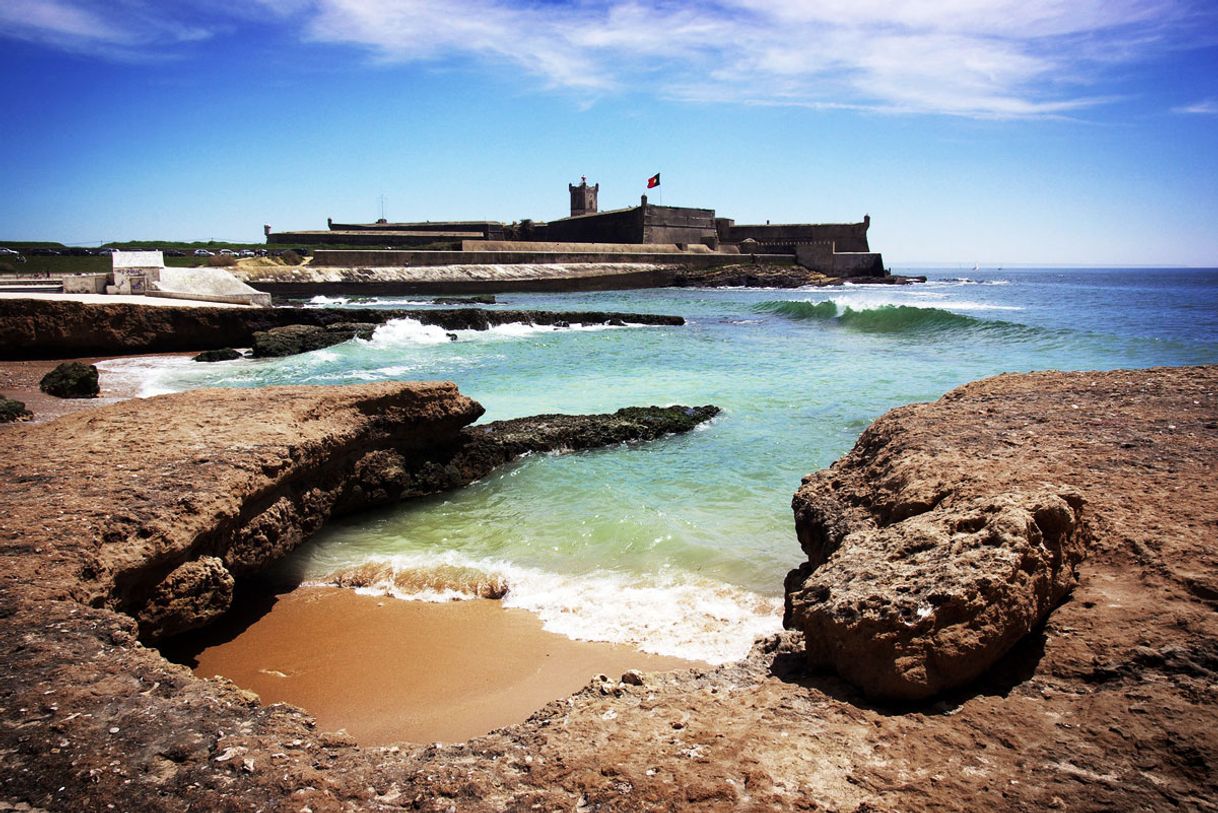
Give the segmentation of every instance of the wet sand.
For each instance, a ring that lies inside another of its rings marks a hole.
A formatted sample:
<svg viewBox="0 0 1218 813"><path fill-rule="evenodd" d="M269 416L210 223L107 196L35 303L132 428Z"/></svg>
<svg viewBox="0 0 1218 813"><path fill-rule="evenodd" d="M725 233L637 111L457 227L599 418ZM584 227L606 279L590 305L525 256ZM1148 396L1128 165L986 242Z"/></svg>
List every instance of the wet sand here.
<svg viewBox="0 0 1218 813"><path fill-rule="evenodd" d="M578 642L542 630L541 621L527 611L503 608L497 601L477 600L436 604L362 595L340 588L304 587L282 595L269 612L230 641L204 649L197 657L196 674L207 677L221 674L243 688L257 692L264 704L284 702L299 706L315 717L321 730L345 729L360 745L382 745L397 742L458 742L525 719L545 704L572 694L602 672L617 680L625 670L662 671L706 664L646 654L625 646Z"/></svg>
<svg viewBox="0 0 1218 813"><path fill-rule="evenodd" d="M18 427L27 423L41 423L68 414L114 403L138 396L140 383L133 377L115 375L104 370L99 370L100 395L95 398L76 398L66 399L48 395L40 391L39 384L42 378L60 364L69 361L76 361L87 364L94 364L114 357L107 356L70 359L44 360L0 361L0 394L24 403L33 416L31 421L5 424L0 422L0 429Z"/></svg>

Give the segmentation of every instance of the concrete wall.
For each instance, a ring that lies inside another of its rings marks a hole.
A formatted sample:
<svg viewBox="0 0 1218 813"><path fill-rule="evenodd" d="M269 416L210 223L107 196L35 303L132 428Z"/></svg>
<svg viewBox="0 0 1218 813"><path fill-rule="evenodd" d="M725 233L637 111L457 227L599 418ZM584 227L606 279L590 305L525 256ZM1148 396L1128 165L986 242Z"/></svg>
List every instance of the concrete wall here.
<svg viewBox="0 0 1218 813"><path fill-rule="evenodd" d="M797 263L803 267L835 277L856 276L883 277L887 275L883 268L882 254L869 252L835 252L833 243L818 242L795 245L795 258Z"/></svg>
<svg viewBox="0 0 1218 813"><path fill-rule="evenodd" d="M541 228L541 237L549 242L713 245L718 241L714 210L685 207L660 206L644 203L637 207L551 221Z"/></svg>
<svg viewBox="0 0 1218 813"><path fill-rule="evenodd" d="M803 267L823 273L830 274L833 267L834 244L830 242L815 242L796 245L794 251L796 262Z"/></svg>
<svg viewBox="0 0 1218 813"><path fill-rule="evenodd" d="M63 279L63 293L85 293L98 294L105 293L109 275L104 273L96 274L75 274L65 275Z"/></svg>
<svg viewBox="0 0 1218 813"><path fill-rule="evenodd" d="M504 224L496 221L453 221L391 222L365 224L351 223L336 223L328 220L328 228L333 231L386 231L409 232L472 232L485 239L504 239Z"/></svg>
<svg viewBox="0 0 1218 813"><path fill-rule="evenodd" d="M475 231L409 231L359 230L357 231L312 231L272 232L266 236L267 244L294 246L331 245L346 245L406 247L427 245L439 242L480 239L482 233Z"/></svg>
<svg viewBox="0 0 1218 813"><path fill-rule="evenodd" d="M643 204L643 243L665 243L702 244L709 239L712 243L717 240L714 210Z"/></svg>
<svg viewBox="0 0 1218 813"><path fill-rule="evenodd" d="M721 242L738 243L748 239L756 240L760 247L794 251L794 246L800 243L833 242L838 252L870 252L867 236L869 221L869 217L862 222L850 224L755 224L738 225L728 219L720 219L718 232Z"/></svg>
<svg viewBox="0 0 1218 813"><path fill-rule="evenodd" d="M467 240L462 243L461 251L525 251L626 253L679 253L684 251L674 244L631 244L609 243L574 243L531 241L479 241ZM703 245L691 246L686 250L706 254L710 249Z"/></svg>
<svg viewBox="0 0 1218 813"><path fill-rule="evenodd" d="M168 291L149 290L145 292L145 296L180 300L249 305L263 307L270 307L272 303L272 294L265 292L255 291L249 294L226 294L192 293Z"/></svg>
<svg viewBox="0 0 1218 813"><path fill-rule="evenodd" d="M883 266L882 255L878 253L862 252L840 252L833 255L832 276L857 276L880 277L887 276Z"/></svg>
<svg viewBox="0 0 1218 813"><path fill-rule="evenodd" d="M634 207L551 221L543 226L537 225L538 237L547 242L592 243L632 243L637 244L645 242L642 208Z"/></svg>
<svg viewBox="0 0 1218 813"><path fill-rule="evenodd" d="M116 251L111 254L112 264L112 269L116 270L139 269L137 270L158 269L164 267L163 252L158 251Z"/></svg>

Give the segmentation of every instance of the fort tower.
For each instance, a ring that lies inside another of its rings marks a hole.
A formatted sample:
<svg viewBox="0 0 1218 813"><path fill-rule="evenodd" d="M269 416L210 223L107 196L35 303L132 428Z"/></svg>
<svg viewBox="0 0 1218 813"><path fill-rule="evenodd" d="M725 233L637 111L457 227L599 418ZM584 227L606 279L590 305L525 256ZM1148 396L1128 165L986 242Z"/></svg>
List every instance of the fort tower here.
<svg viewBox="0 0 1218 813"><path fill-rule="evenodd" d="M599 183L593 186L589 186L586 181L586 177L581 177L580 185L569 185L571 201L571 217L589 214L594 214L598 212L598 204L597 199L599 188Z"/></svg>

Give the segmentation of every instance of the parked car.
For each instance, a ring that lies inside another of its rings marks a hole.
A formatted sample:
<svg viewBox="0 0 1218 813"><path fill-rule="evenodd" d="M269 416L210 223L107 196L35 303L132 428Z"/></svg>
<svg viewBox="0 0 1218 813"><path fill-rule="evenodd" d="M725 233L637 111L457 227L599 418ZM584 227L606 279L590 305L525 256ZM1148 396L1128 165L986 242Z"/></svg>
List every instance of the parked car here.
<svg viewBox="0 0 1218 813"><path fill-rule="evenodd" d="M90 249L81 247L69 247L64 253L70 256L92 256L93 253Z"/></svg>
<svg viewBox="0 0 1218 813"><path fill-rule="evenodd" d="M96 248L95 253L99 255L107 255L115 253L119 250L111 247L101 247L97 249Z"/></svg>
<svg viewBox="0 0 1218 813"><path fill-rule="evenodd" d="M36 248L29 250L29 254L35 256L59 256L61 252L57 250L43 247L44 248Z"/></svg>
<svg viewBox="0 0 1218 813"><path fill-rule="evenodd" d="M238 252L239 256L244 257L255 257L255 251L248 249L244 249Z"/></svg>
<svg viewBox="0 0 1218 813"><path fill-rule="evenodd" d="M175 257L183 257L187 255L183 250L171 249L164 252L164 256Z"/></svg>
<svg viewBox="0 0 1218 813"><path fill-rule="evenodd" d="M199 248L194 250L193 255L201 257L207 256L206 257L214 256L214 253L206 249Z"/></svg>
<svg viewBox="0 0 1218 813"><path fill-rule="evenodd" d="M268 249L259 249L255 252L258 257L264 257L268 255Z"/></svg>
<svg viewBox="0 0 1218 813"><path fill-rule="evenodd" d="M0 247L0 255L10 256L19 255L21 252L4 247Z"/></svg>

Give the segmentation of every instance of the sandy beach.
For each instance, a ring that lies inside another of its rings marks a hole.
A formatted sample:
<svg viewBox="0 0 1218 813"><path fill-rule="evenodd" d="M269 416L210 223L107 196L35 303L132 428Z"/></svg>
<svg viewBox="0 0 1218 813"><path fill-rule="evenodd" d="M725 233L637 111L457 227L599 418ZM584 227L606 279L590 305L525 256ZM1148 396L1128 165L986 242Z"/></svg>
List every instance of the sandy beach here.
<svg viewBox="0 0 1218 813"><path fill-rule="evenodd" d="M663 671L705 664L643 653L626 646L581 642L544 631L536 616L486 599L434 604L363 595L341 588L303 587L280 596L270 611L229 641L208 647L198 654L193 669L201 677L221 675L258 694L264 704L283 702L299 706L315 717L321 730L345 729L360 745L382 745L398 742L458 742L524 720L547 703L577 692L599 673L617 680L626 670Z"/></svg>

